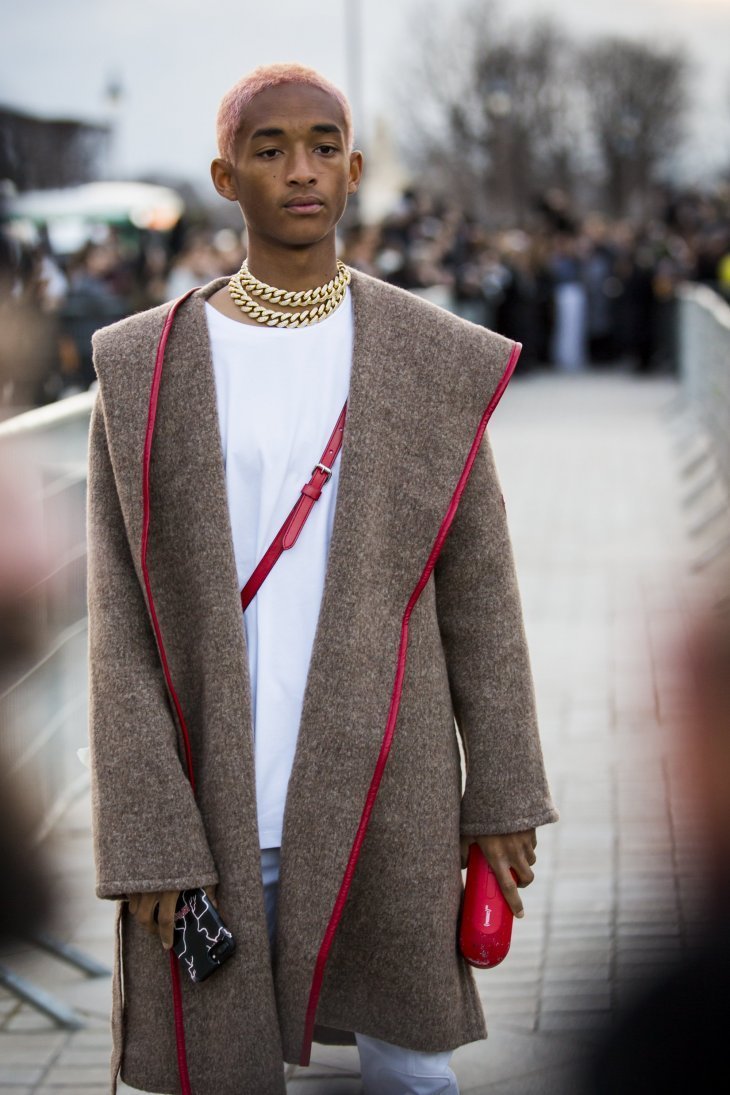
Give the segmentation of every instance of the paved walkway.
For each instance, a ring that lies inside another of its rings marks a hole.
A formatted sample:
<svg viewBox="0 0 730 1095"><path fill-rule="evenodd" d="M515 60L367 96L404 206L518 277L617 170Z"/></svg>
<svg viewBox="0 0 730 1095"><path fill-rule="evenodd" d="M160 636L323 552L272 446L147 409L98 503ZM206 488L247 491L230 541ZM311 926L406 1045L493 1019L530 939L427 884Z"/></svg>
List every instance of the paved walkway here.
<svg viewBox="0 0 730 1095"><path fill-rule="evenodd" d="M690 812L677 806L670 725L674 692L663 654L692 592L691 551L680 503L680 478L668 411L676 393L672 380L617 376L529 376L512 382L490 430L500 470L516 552L536 682L546 761L561 821L538 831L537 881L524 893L526 919L515 923L511 953L500 967L477 974L490 1032L488 1040L460 1048L452 1060L464 1095L573 1095L578 1064L609 1016L659 964L677 955L685 940L693 878ZM76 1032L58 1030L49 1019L0 989L0 1095L96 1095L108 1092L110 979L84 977L76 968L46 954L17 947L5 963L78 1011L87 1026ZM62 819L51 837L52 861L64 898L56 934L108 965L112 956L112 905L94 898L87 794ZM344 1095L360 1091L355 1050L316 1048L312 1069L290 1068L289 1090L299 1094Z"/></svg>

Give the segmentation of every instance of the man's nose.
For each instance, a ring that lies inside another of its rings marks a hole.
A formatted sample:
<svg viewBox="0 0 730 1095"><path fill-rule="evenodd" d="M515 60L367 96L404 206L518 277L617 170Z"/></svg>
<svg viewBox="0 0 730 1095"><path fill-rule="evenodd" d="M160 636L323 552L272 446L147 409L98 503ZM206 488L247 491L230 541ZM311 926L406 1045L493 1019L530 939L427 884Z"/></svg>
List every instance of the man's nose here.
<svg viewBox="0 0 730 1095"><path fill-rule="evenodd" d="M312 153L305 149L299 149L294 151L290 162L288 174L288 182L303 185L313 185L316 181L317 174L314 158Z"/></svg>

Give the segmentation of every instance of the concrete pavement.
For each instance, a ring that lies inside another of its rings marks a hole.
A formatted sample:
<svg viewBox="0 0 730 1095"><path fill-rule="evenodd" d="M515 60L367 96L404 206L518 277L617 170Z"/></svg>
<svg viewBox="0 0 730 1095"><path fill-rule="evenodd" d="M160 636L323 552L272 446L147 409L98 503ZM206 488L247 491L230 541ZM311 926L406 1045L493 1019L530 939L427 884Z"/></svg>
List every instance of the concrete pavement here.
<svg viewBox="0 0 730 1095"><path fill-rule="evenodd" d="M464 1095L575 1095L582 1059L610 1017L658 968L683 952L696 911L695 888L698 878L692 808L679 779L680 760L671 728L676 694L666 655L700 581L689 569L692 552L680 503L679 471L668 412L677 392L674 380L607 373L574 376L530 375L512 382L490 426L514 543L535 676L547 768L561 820L538 831L536 882L523 893L526 918L515 922L511 952L499 968L477 973L490 1033L488 1040L457 1049L452 1062ZM78 1031L62 1031L48 1018L0 988L0 1095L101 1095L108 1092L110 982L108 977L88 978L76 968L40 950L17 945L2 960L77 1011L87 1025ZM88 794L84 792L61 819L48 840L47 852L61 894L56 935L110 966L112 958L113 905L94 898ZM349 1095L360 1091L356 1050L316 1047L311 1069L288 1068L291 1095Z"/></svg>

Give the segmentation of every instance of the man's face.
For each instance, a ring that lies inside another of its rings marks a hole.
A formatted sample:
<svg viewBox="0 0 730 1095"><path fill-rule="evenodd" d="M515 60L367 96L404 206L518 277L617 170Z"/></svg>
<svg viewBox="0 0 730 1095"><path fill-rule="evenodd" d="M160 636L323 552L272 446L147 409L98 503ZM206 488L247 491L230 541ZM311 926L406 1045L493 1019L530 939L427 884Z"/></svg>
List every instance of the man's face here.
<svg viewBox="0 0 730 1095"><path fill-rule="evenodd" d="M344 117L336 100L324 91L302 84L286 84L261 92L248 107L237 137L234 163L222 168L226 161L216 160L211 168L218 193L240 204L249 236L292 246L310 246L333 232L345 209L348 194L357 190L362 168L362 153L346 151ZM310 204L296 206L304 198L312 199Z"/></svg>

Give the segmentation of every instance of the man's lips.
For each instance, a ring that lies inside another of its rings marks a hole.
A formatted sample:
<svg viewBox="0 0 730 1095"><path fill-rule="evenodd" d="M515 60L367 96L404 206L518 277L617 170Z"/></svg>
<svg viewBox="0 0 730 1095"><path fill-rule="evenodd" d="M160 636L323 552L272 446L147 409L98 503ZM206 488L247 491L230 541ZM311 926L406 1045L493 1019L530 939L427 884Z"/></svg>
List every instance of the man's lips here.
<svg viewBox="0 0 730 1095"><path fill-rule="evenodd" d="M318 198L314 196L304 196L292 199L285 204L285 208L297 211L314 211L322 208L324 203Z"/></svg>

